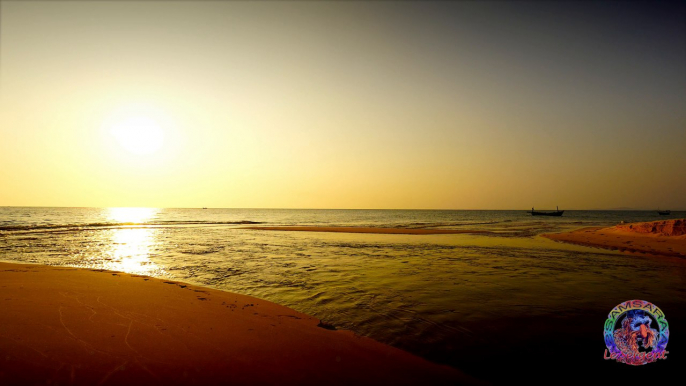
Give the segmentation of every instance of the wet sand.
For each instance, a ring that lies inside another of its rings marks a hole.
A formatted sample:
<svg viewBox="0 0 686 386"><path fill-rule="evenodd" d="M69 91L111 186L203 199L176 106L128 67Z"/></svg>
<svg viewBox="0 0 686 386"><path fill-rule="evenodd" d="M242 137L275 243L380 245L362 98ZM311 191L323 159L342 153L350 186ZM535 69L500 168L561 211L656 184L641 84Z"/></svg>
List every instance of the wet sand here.
<svg viewBox="0 0 686 386"><path fill-rule="evenodd" d="M677 257L686 257L686 236L683 230L684 220L666 220L652 222L625 224L607 228L585 228L566 233L548 234L541 235L552 240L581 245L621 251L626 253L659 255Z"/></svg>
<svg viewBox="0 0 686 386"><path fill-rule="evenodd" d="M432 363L403 351L345 331L336 330L314 318L282 306L252 297L170 281L116 272L17 264L0 263L0 290L2 294L0 318L0 384L143 385L290 384L316 385L375 384L457 384L474 382L456 369Z"/></svg>
<svg viewBox="0 0 686 386"><path fill-rule="evenodd" d="M261 227L246 227L242 229L281 231L321 232L357 233L392 234L419 235L444 234L488 234L493 232L477 230L463 230L441 229L420 229L398 228L364 227L330 227L308 226L279 226Z"/></svg>

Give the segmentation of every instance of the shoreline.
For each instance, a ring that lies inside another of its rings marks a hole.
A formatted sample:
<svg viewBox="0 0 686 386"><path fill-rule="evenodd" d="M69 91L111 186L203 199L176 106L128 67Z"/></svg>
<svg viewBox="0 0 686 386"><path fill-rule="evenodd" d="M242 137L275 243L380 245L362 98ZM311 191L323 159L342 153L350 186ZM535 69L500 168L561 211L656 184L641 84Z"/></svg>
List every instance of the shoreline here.
<svg viewBox="0 0 686 386"><path fill-rule="evenodd" d="M261 299L174 281L112 271L13 263L0 263L0 287L3 293L0 319L0 384L40 384L51 383L84 385L268 384L421 384L427 382L439 384L479 383L455 368L430 362L401 350L343 330L335 330L315 318Z"/></svg>
<svg viewBox="0 0 686 386"><path fill-rule="evenodd" d="M492 234L495 232L482 230L463 230L441 229L421 229L399 228L365 227L340 227L318 226L255 226L251 227L243 227L239 229L278 231L320 232L337 233L360 233L383 234L423 235L446 234Z"/></svg>
<svg viewBox="0 0 686 386"><path fill-rule="evenodd" d="M568 232L549 234L542 234L541 236L555 241L591 247L614 250L631 254L656 255L672 257L686 258L686 238L681 229L684 220L666 220L662 221L622 224L612 227L598 227L582 228Z"/></svg>

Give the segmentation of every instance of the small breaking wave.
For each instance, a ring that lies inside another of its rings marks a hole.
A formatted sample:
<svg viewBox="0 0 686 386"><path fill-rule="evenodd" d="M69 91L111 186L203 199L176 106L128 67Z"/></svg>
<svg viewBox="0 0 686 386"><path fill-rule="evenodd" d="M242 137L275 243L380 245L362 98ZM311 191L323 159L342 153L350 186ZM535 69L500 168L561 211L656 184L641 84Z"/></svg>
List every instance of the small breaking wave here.
<svg viewBox="0 0 686 386"><path fill-rule="evenodd" d="M241 225L262 224L262 222L244 220L239 221L162 221L140 222L109 222L87 223L65 224L42 224L20 225L0 225L0 231L5 232L20 232L43 231L87 230L94 229L105 229L110 228L133 227L164 226L210 225Z"/></svg>
<svg viewBox="0 0 686 386"><path fill-rule="evenodd" d="M448 227L473 226L476 225L490 225L503 223L512 222L512 220L494 220L492 221L482 221L478 222L472 221L464 221L442 222L416 222L405 224L397 225L394 227L401 228L425 228Z"/></svg>

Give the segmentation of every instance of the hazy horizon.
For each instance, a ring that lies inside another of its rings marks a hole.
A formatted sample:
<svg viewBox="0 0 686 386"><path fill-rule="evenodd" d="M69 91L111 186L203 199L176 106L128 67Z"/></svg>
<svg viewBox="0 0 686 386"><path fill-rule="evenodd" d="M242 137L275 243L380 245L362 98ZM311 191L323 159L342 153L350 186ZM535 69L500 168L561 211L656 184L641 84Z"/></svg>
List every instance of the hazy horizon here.
<svg viewBox="0 0 686 386"><path fill-rule="evenodd" d="M269 207L141 207L118 207L96 206L53 206L31 205L16 205L12 206L0 205L0 208L92 208L96 209L117 208L139 208L162 209L226 209L249 210L345 210L396 211L400 210L415 211L529 211L529 208L489 209L491 208L475 209L462 209L458 208L454 209L438 208L322 208L304 208L299 208L293 207L289 208ZM640 211L653 212L657 210L670 210L674 212L686 211L686 208L560 208L557 205L557 209L566 211ZM556 209L555 207L535 207L535 209L543 211Z"/></svg>
<svg viewBox="0 0 686 386"><path fill-rule="evenodd" d="M686 167L686 17L684 4L637 2L405 2L11 2L0 3L0 206L87 207L365 208L388 209L504 210L602 208L686 209L686 179L680 177Z"/></svg>

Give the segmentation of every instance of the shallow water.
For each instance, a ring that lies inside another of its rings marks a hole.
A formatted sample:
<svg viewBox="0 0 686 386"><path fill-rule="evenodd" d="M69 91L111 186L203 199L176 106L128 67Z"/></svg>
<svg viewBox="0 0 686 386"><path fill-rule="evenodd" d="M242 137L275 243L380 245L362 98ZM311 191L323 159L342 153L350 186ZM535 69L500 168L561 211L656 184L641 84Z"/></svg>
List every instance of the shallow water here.
<svg viewBox="0 0 686 386"><path fill-rule="evenodd" d="M558 243L542 238L538 234L590 226L610 226L622 221L649 221L665 218L654 212L568 211L560 218L529 217L524 211L422 211L206 209L0 208L0 260L116 270L173 279L254 296L284 305L319 318L339 328L348 329L434 360L453 365L488 380L502 380L486 364L520 363L512 358L525 352L552 366L564 363L545 358L551 350L564 350L555 355L601 369L604 346L601 329L608 312L621 301L637 298L655 303L665 312L674 332L684 323L686 265L684 259L631 255ZM362 226L491 230L496 233L487 235L392 235L264 231L243 229L249 223L276 225Z"/></svg>

